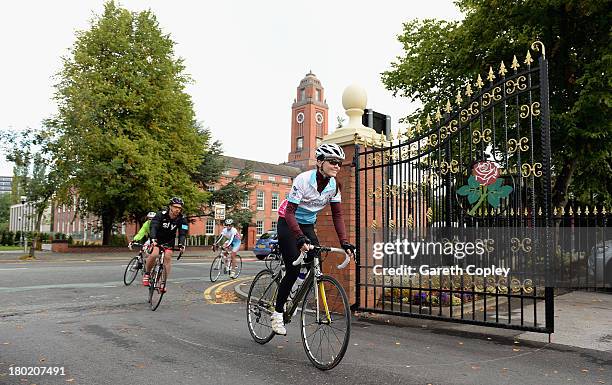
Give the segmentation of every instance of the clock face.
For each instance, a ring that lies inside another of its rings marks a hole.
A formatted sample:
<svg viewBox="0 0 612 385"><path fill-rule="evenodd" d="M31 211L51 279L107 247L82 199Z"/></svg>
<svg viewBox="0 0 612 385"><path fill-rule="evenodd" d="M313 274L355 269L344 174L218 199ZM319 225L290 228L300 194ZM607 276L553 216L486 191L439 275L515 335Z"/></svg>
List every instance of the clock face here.
<svg viewBox="0 0 612 385"><path fill-rule="evenodd" d="M296 116L296 122L302 124L304 120L304 116L303 112L299 112Z"/></svg>
<svg viewBox="0 0 612 385"><path fill-rule="evenodd" d="M323 122L323 114L319 112L317 112L315 116L315 119L318 124L324 123Z"/></svg>

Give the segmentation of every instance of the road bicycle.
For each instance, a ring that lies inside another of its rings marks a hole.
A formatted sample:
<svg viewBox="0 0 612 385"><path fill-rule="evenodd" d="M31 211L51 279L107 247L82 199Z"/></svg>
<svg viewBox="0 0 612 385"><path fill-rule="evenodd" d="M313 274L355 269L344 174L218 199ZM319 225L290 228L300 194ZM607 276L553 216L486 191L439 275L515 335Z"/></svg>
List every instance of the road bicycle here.
<svg viewBox="0 0 612 385"><path fill-rule="evenodd" d="M336 267L341 270L349 264L350 258L343 249L320 246L313 246L314 256L310 263L303 263L307 253L303 253L292 265L306 264L311 266L302 284L291 301L288 301L283 314L285 324L291 323L291 317L301 310L301 338L306 354L315 367L321 370L328 370L334 368L342 359L346 351L350 337L351 321L348 299L345 291L336 279L322 273L320 262L331 252L343 253L345 257L344 262ZM270 341L275 335L271 327L271 316L274 310L279 287L284 272L280 269L276 272L269 270L263 270L256 275L250 287L247 299L247 326L252 337L258 344L264 344Z"/></svg>
<svg viewBox="0 0 612 385"><path fill-rule="evenodd" d="M165 244L158 244L159 252L155 260L155 264L149 275L149 283L148 300L152 311L156 310L161 302L165 292L167 273L164 267L164 260L167 250L181 250L177 258L178 261L184 252L181 249L175 248L171 245Z"/></svg>
<svg viewBox="0 0 612 385"><path fill-rule="evenodd" d="M134 281L137 276L139 272L144 276L144 266L146 258L145 257L145 245L136 242L132 242L129 246L131 251L132 246L140 247L140 251L138 256L133 257L127 265L124 274L123 280L125 285L128 286Z"/></svg>
<svg viewBox="0 0 612 385"><path fill-rule="evenodd" d="M230 274L231 257L229 247L221 247L218 255L213 261L210 268L210 278L211 282L216 282L221 274ZM241 272L242 266L242 258L237 254L235 258L236 267L234 270L235 276L232 278L237 279Z"/></svg>

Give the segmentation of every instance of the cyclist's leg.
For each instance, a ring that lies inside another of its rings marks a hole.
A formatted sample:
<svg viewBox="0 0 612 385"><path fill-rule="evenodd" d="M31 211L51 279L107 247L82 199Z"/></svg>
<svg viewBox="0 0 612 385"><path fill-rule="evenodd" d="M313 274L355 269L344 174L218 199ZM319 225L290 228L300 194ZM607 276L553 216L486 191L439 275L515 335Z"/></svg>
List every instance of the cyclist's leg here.
<svg viewBox="0 0 612 385"><path fill-rule="evenodd" d="M282 313L284 309L284 305L290 293L292 287L296 280L301 266L293 266L293 262L299 257L299 251L296 244L296 240L283 217L279 219L277 226L278 238L278 243L285 266L285 274L280 284L275 307L275 312Z"/></svg>
<svg viewBox="0 0 612 385"><path fill-rule="evenodd" d="M172 249L167 249L164 257L164 261L165 279L167 280L170 274L171 269L171 265L173 253Z"/></svg>
<svg viewBox="0 0 612 385"><path fill-rule="evenodd" d="M154 266L155 262L155 260L159 251L160 250L156 247L155 247L150 254L146 255L145 272L143 276L143 285L148 286L149 284L149 279L150 273Z"/></svg>

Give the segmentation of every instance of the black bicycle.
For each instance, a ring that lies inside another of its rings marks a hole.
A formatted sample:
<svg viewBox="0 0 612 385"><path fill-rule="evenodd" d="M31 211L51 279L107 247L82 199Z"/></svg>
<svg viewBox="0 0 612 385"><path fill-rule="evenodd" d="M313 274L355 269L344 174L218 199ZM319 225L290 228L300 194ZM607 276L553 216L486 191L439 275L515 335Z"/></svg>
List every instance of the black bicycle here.
<svg viewBox="0 0 612 385"><path fill-rule="evenodd" d="M159 248L159 252L154 267L150 273L149 278L149 290L148 297L152 312L156 310L161 302L165 292L167 274L164 268L164 259L167 250L181 250L173 247L174 245L162 244L156 246ZM181 257L183 252L182 249L177 257L178 261Z"/></svg>
<svg viewBox="0 0 612 385"><path fill-rule="evenodd" d="M144 276L145 252L145 247L142 243L132 242L129 246L131 251L133 246L140 247L140 250L138 256L133 257L130 261L126 267L124 274L123 280L125 285L127 286L131 285L137 276L139 271Z"/></svg>
<svg viewBox="0 0 612 385"><path fill-rule="evenodd" d="M283 314L285 324L290 323L292 317L297 310L301 310L301 337L306 354L315 367L321 370L328 370L334 368L342 359L346 351L350 336L351 320L348 299L345 291L337 280L331 276L323 275L321 268L320 261L330 252L344 253L346 258L343 263L337 266L340 270L348 265L350 258L343 249L315 246L315 255L304 281L292 301L288 303ZM283 269L279 269L276 273L271 270L264 270L258 273L251 284L247 300L247 325L252 338L261 345L270 341L275 335L271 326L271 316L274 310L279 286L283 275ZM292 265L304 264L305 252Z"/></svg>

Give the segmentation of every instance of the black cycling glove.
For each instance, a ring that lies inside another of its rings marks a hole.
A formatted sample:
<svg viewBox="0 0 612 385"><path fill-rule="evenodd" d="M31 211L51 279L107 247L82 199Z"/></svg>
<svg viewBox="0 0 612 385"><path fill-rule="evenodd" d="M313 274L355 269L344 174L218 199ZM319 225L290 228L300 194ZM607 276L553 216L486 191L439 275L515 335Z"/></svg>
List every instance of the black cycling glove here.
<svg viewBox="0 0 612 385"><path fill-rule="evenodd" d="M298 249L301 249L304 244L311 244L310 240L304 235L300 235L296 240L296 244Z"/></svg>
<svg viewBox="0 0 612 385"><path fill-rule="evenodd" d="M353 254L355 254L356 246L346 241L345 241L341 243L341 247L347 252L350 250Z"/></svg>

